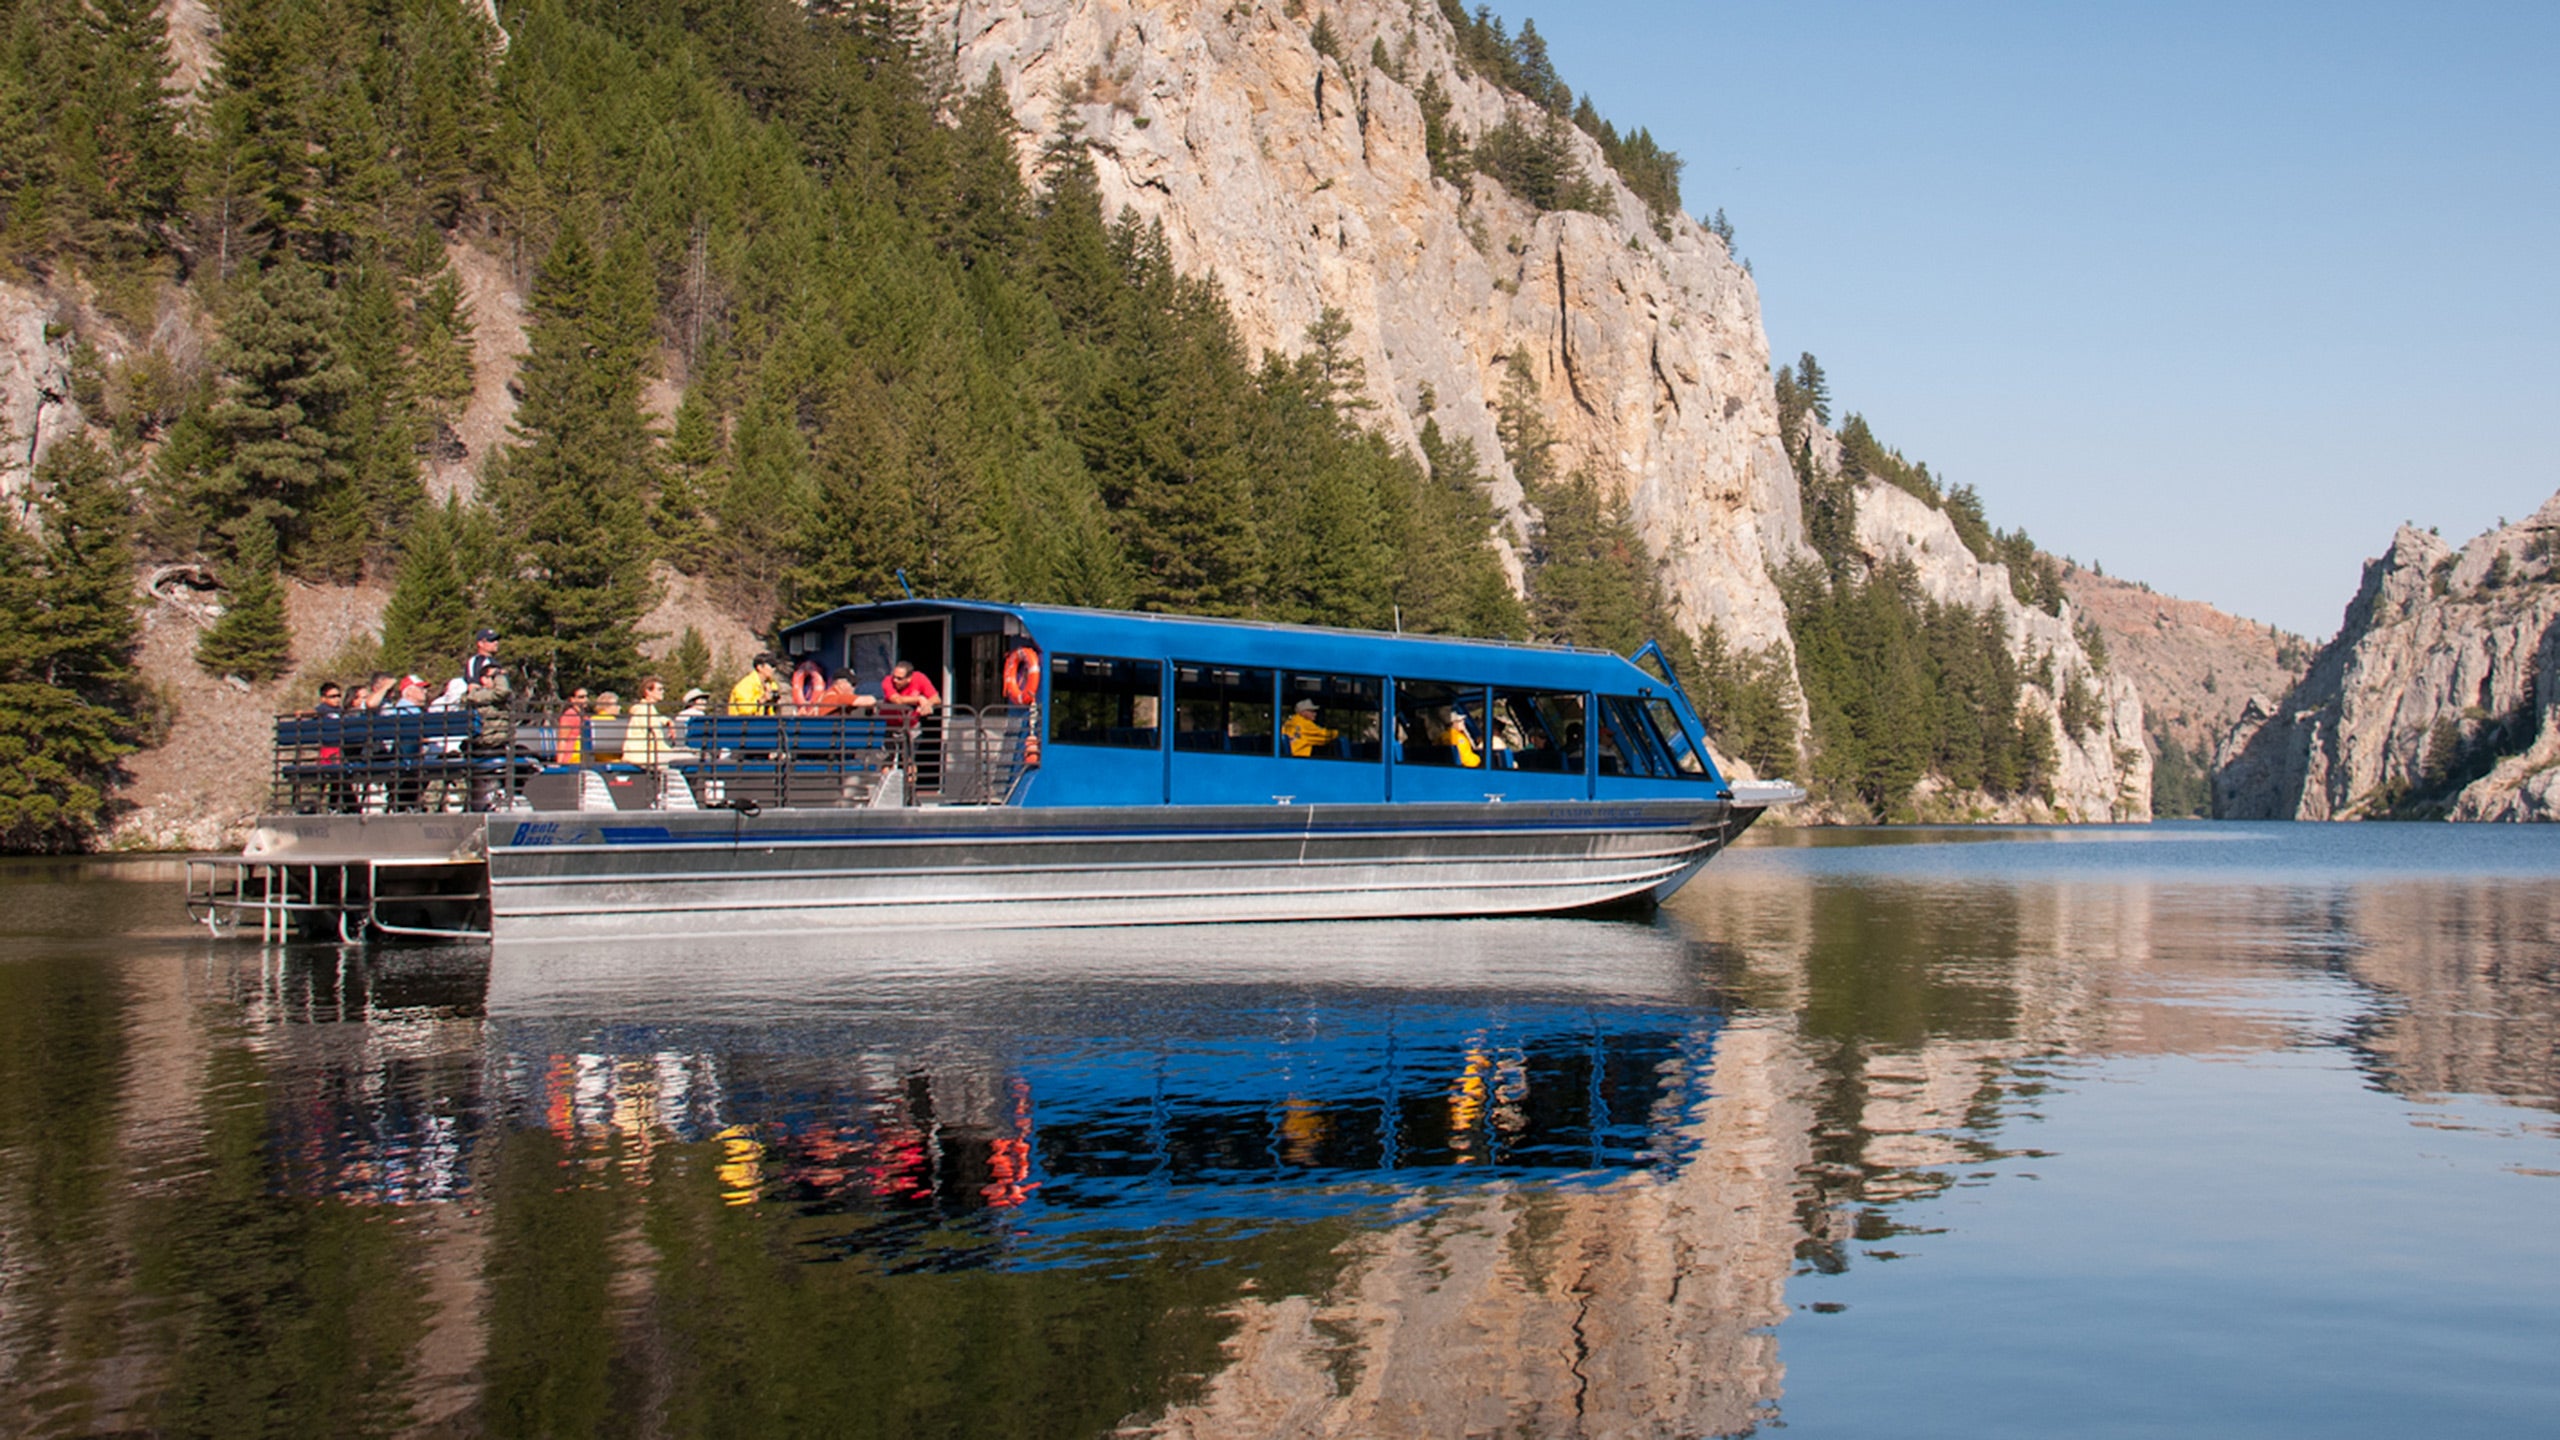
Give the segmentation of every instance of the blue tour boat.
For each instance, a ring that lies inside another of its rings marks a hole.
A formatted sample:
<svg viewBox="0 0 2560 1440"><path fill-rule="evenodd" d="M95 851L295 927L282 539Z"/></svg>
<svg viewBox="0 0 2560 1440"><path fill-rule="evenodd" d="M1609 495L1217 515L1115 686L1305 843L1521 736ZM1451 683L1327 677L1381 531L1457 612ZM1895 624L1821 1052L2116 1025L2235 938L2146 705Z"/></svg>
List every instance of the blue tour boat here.
<svg viewBox="0 0 2560 1440"><path fill-rule="evenodd" d="M280 718L273 804L239 859L197 862L190 899L216 929L254 915L263 932L334 916L339 933L491 933L502 939L768 934L1552 913L1665 899L1768 807L1803 798L1795 785L1730 783L1656 646L1629 656L1576 648L951 599L846 606L789 626L779 641L801 687L778 714L685 717L666 746L633 740L621 722L592 721L582 747L523 720L495 732L476 714ZM871 702L899 661L932 680L936 702L821 713L816 680L842 675Z"/></svg>

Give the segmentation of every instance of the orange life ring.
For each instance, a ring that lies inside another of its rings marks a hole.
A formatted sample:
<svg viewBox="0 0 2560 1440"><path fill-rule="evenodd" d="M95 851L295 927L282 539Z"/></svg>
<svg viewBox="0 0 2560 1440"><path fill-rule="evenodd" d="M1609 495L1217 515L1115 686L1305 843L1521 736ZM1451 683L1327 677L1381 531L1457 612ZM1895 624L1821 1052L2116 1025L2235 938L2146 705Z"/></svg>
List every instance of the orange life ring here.
<svg viewBox="0 0 2560 1440"><path fill-rule="evenodd" d="M814 711L822 697L826 682L817 667L796 668L792 676L791 689L795 710L805 713Z"/></svg>
<svg viewBox="0 0 2560 1440"><path fill-rule="evenodd" d="M1040 658L1035 648L1025 646L1014 649L1008 656L1004 665L1002 686L1005 698L1011 705L1028 706L1037 702L1041 685Z"/></svg>

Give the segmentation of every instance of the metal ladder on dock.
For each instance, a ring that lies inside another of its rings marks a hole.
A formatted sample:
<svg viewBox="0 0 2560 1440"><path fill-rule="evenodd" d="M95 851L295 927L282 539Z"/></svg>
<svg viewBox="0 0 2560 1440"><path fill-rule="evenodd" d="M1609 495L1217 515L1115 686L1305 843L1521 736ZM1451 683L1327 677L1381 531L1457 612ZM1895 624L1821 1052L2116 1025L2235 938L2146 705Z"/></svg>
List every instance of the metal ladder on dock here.
<svg viewBox="0 0 2560 1440"><path fill-rule="evenodd" d="M286 862L219 856L186 860L186 913L218 939L237 935L254 923L261 941L280 941L303 935L355 944L373 935L462 939L488 938L488 871L485 860L368 859Z"/></svg>

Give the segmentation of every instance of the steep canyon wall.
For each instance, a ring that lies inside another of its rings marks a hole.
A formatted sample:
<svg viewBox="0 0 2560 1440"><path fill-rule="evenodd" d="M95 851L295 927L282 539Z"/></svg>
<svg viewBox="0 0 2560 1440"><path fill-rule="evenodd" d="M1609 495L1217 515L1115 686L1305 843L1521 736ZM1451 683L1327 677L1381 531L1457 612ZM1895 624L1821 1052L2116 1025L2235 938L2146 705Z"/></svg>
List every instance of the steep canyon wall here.
<svg viewBox="0 0 2560 1440"><path fill-rule="evenodd" d="M1495 472L1495 498L1519 526L1525 502L1495 432L1514 356L1526 360L1559 475L1581 471L1626 503L1685 623L1716 626L1736 650L1794 656L1774 570L1811 557L1774 393L1756 285L1725 243L1684 214L1657 218L1607 168L1596 140L1570 131L1576 161L1613 201L1612 213L1540 212L1481 175L1464 188L1433 175L1418 92L1431 77L1451 99L1450 123L1469 136L1542 112L1458 63L1453 32L1434 4L1362 0L1306 8L1184 0L928 0L919 7L929 51L959 86L995 77L1012 103L1024 165L1071 132L1095 160L1105 205L1162 225L1177 265L1220 281L1250 347L1293 354L1326 308L1345 316L1375 404L1371 423L1410 449L1426 419L1473 442ZM2149 780L2137 696L2110 679L2105 734L2067 738L2051 814L2092 819L2147 817ZM1924 583L1938 600L1978 594L2007 606L2015 640L2089 669L2068 622L2041 627L2008 600L2006 580L1958 547L1923 564ZM1894 512L1871 537L1881 550L1911 549L1928 521ZM1312 30L1320 20L1338 43L1319 53Z"/></svg>
<svg viewBox="0 0 2560 1440"><path fill-rule="evenodd" d="M2560 548L2560 494L2528 518L2484 533L2457 551L2431 532L2404 525L2385 554L2369 563L2337 636L2316 655L2306 676L2280 700L2254 699L2216 755L2215 812L2227 818L2330 819L2401 817L2524 820L2560 819L2560 586L2553 559Z"/></svg>

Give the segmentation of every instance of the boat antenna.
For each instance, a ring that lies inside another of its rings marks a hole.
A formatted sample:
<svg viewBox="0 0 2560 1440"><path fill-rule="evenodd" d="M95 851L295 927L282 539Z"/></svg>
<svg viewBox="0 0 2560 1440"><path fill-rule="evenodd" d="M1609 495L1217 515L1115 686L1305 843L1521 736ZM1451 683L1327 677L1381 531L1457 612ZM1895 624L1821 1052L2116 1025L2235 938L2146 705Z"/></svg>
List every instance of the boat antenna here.
<svg viewBox="0 0 2560 1440"><path fill-rule="evenodd" d="M1394 633L1402 634L1401 616L1401 609L1400 604L1392 607L1393 615Z"/></svg>
<svg viewBox="0 0 2560 1440"><path fill-rule="evenodd" d="M909 583L903 567L899 567L895 570L895 575L907 598L911 599L915 596L912 587Z"/></svg>

